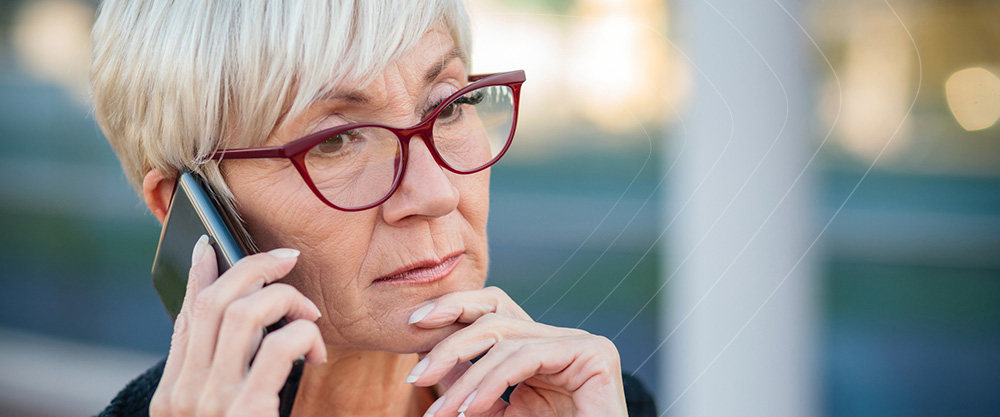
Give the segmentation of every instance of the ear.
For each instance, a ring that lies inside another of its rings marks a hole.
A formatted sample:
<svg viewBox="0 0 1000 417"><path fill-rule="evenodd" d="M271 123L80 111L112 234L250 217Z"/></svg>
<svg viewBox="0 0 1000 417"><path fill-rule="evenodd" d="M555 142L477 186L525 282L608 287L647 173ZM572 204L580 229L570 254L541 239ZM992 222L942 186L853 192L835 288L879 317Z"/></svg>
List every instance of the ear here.
<svg viewBox="0 0 1000 417"><path fill-rule="evenodd" d="M150 210L162 224L165 218L169 208L175 186L176 178L157 169L153 169L146 174L143 183L143 193L146 204Z"/></svg>

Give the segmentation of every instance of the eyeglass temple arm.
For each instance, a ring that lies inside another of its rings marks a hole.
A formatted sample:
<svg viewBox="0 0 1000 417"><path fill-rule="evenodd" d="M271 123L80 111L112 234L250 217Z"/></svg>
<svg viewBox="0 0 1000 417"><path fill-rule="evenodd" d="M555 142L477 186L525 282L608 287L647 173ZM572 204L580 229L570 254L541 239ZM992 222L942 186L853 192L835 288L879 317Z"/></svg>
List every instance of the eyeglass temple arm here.
<svg viewBox="0 0 1000 417"><path fill-rule="evenodd" d="M229 159L269 158L282 158L287 157L283 148L279 147L269 147L267 148L251 148L233 149L219 150L212 154L210 158L214 160Z"/></svg>

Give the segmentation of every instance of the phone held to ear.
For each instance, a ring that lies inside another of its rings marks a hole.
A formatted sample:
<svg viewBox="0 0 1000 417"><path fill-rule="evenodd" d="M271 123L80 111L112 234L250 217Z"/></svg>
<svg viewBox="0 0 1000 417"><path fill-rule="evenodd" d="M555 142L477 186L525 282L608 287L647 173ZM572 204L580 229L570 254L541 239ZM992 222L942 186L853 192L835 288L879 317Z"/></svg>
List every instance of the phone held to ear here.
<svg viewBox="0 0 1000 417"><path fill-rule="evenodd" d="M233 233L235 222L220 205L202 177L184 171L179 175L170 206L163 225L152 271L153 284L171 320L175 320L181 308L191 265L191 252L196 241L203 235L207 235L216 254L219 276L248 253L249 246ZM289 417L305 362L301 359L294 362L290 375L279 394L279 416ZM272 332L286 323L285 318L265 329Z"/></svg>

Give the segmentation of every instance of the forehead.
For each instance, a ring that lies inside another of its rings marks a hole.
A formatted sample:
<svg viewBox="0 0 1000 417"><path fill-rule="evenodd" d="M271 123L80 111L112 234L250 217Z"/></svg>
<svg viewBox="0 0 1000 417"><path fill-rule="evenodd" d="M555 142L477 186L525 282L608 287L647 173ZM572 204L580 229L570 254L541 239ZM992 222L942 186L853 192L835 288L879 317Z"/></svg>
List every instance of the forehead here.
<svg viewBox="0 0 1000 417"><path fill-rule="evenodd" d="M315 98L314 102L333 99L359 102L366 95L365 90L371 89L373 83L380 78L378 73L390 68L399 71L408 79L426 84L432 82L443 69L456 59L460 60L462 68L468 68L468 59L464 52L457 48L446 28L442 23L434 26L424 33L416 44L395 61L391 62L381 71L371 73L365 79L346 80L331 87L320 96Z"/></svg>
<svg viewBox="0 0 1000 417"><path fill-rule="evenodd" d="M356 108L365 108L383 101L386 97L385 71L399 71L402 80L409 85L406 87L420 89L432 82L444 71L454 73L457 67L464 73L468 66L468 60L466 54L455 46L455 43L444 24L438 24L426 31L412 48L402 53L400 57L368 75L364 80L341 81L327 87L300 112L290 114L272 133L267 142L282 143L308 133L310 129L328 115Z"/></svg>
<svg viewBox="0 0 1000 417"><path fill-rule="evenodd" d="M438 23L424 33L414 47L404 53L398 63L409 63L419 65L429 65L441 60L443 56L457 50L454 41L443 23ZM465 62L464 54L462 54L463 62Z"/></svg>

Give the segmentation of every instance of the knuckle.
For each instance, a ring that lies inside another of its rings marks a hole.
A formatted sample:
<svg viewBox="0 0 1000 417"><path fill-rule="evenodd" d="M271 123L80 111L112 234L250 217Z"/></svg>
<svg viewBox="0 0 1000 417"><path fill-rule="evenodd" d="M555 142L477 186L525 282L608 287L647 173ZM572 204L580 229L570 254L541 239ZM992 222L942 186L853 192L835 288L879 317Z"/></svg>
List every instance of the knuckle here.
<svg viewBox="0 0 1000 417"><path fill-rule="evenodd" d="M161 385L155 392L150 402L149 411L150 417L164 417L169 416L171 411L170 402L170 397L163 388Z"/></svg>
<svg viewBox="0 0 1000 417"><path fill-rule="evenodd" d="M171 344L172 346L180 343L188 333L190 326L189 319L187 315L182 313L178 315L174 323L174 327L173 332L171 338Z"/></svg>
<svg viewBox="0 0 1000 417"><path fill-rule="evenodd" d="M518 350L521 346L521 344L516 342L509 339L499 339L490 350L497 350L500 352L513 352Z"/></svg>
<svg viewBox="0 0 1000 417"><path fill-rule="evenodd" d="M232 409L227 410L227 412L221 416L228 417L244 417L252 415L246 411L248 410L241 410L236 408L232 408Z"/></svg>
<svg viewBox="0 0 1000 417"><path fill-rule="evenodd" d="M620 360L620 354L618 350L616 345L610 340L603 336L599 336L599 341L604 347L607 353L616 360Z"/></svg>
<svg viewBox="0 0 1000 417"><path fill-rule="evenodd" d="M314 340L318 340L322 341L322 337L321 332L318 326L313 322L306 320L295 320L298 321L302 321L303 331L302 337L303 339L303 344L308 347Z"/></svg>
<svg viewBox="0 0 1000 417"><path fill-rule="evenodd" d="M253 308L244 298L233 302L225 309L223 316L224 322L239 323L243 323L254 320L256 318L258 309Z"/></svg>
<svg viewBox="0 0 1000 417"><path fill-rule="evenodd" d="M270 278L278 265L274 260L275 258L264 253L258 253L244 258L237 262L241 274L246 275L245 280L251 277L262 278ZM231 271L236 270L236 265L230 270Z"/></svg>
<svg viewBox="0 0 1000 417"><path fill-rule="evenodd" d="M291 296L296 295L301 293L292 286L288 284L282 283L273 283L264 288L264 290L270 291L274 292L283 296Z"/></svg>
<svg viewBox="0 0 1000 417"><path fill-rule="evenodd" d="M169 404L170 412L175 416L194 416L196 411L195 406L196 404L193 398L191 398L189 394L181 392L176 392L170 396Z"/></svg>
<svg viewBox="0 0 1000 417"><path fill-rule="evenodd" d="M268 416L277 415L276 411L280 405L277 396L271 395L245 395L251 399L242 399L237 401L228 409L224 415L226 417L241 417Z"/></svg>
<svg viewBox="0 0 1000 417"><path fill-rule="evenodd" d="M617 352L617 348L611 340L606 337L602 335L590 335L593 341L597 343L597 344L605 349L613 350Z"/></svg>
<svg viewBox="0 0 1000 417"><path fill-rule="evenodd" d="M306 326L307 331L309 337L317 336L321 336L321 332L318 325L314 322L306 320L295 320L298 321L302 321L304 326Z"/></svg>
<svg viewBox="0 0 1000 417"><path fill-rule="evenodd" d="M482 321L484 325L492 326L496 325L504 318L499 314L494 312L490 312L485 314L480 318L476 321L478 322Z"/></svg>
<svg viewBox="0 0 1000 417"><path fill-rule="evenodd" d="M611 340L604 336L600 335L587 335L587 341L591 343L594 347L593 349L603 357L611 360L617 364L620 360L620 354L615 344Z"/></svg>
<svg viewBox="0 0 1000 417"><path fill-rule="evenodd" d="M266 286L263 290L270 292L273 297L280 300L286 300L294 302L299 302L306 298L301 292L294 287L290 285L282 283L274 283Z"/></svg>
<svg viewBox="0 0 1000 417"><path fill-rule="evenodd" d="M505 291L504 291L498 287L494 286L484 287L484 291L492 297L499 301L504 300L509 298Z"/></svg>
<svg viewBox="0 0 1000 417"><path fill-rule="evenodd" d="M278 331L266 335L261 343L260 351L262 356L281 357L292 357L293 344L288 342L293 338L289 338L289 333L284 331L290 325Z"/></svg>
<svg viewBox="0 0 1000 417"><path fill-rule="evenodd" d="M201 292L195 297L192 314L196 317L204 317L212 315L217 308L218 302L215 295L217 293L210 287Z"/></svg>
<svg viewBox="0 0 1000 417"><path fill-rule="evenodd" d="M198 413L198 417L217 417L223 415L223 406L219 401L215 399L215 396L207 395L201 397L197 407Z"/></svg>

